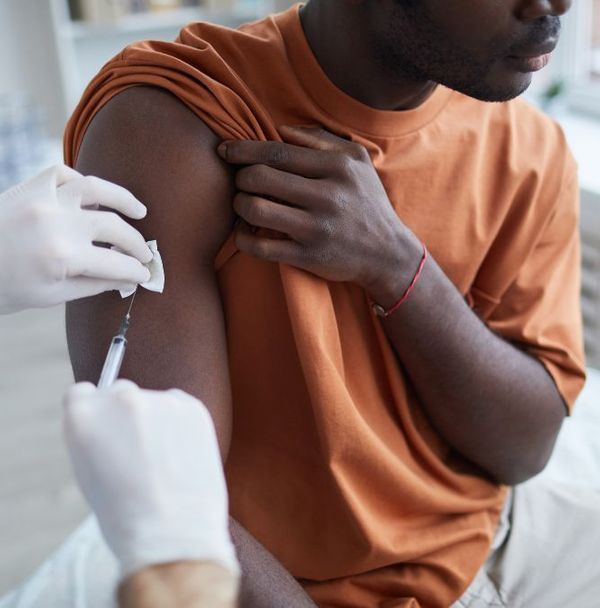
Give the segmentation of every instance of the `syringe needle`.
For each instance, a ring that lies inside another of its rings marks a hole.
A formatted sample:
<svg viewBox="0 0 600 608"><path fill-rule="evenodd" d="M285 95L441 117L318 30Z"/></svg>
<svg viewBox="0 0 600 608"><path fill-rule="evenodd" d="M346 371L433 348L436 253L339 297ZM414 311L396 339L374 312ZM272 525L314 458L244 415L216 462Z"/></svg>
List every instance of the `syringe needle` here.
<svg viewBox="0 0 600 608"><path fill-rule="evenodd" d="M126 314L126 317L129 321L131 311L137 292L137 286L133 294Z"/></svg>

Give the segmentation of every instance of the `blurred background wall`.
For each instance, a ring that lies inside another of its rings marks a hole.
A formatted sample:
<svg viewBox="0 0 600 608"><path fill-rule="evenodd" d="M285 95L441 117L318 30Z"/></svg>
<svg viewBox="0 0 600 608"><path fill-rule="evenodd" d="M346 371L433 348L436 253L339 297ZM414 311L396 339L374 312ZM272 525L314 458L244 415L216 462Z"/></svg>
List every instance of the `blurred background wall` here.
<svg viewBox="0 0 600 608"><path fill-rule="evenodd" d="M65 122L86 84L102 64L129 42L149 38L172 40L181 26L193 20L209 20L232 26L290 6L292 0L0 0L0 191L62 158L60 139ZM60 397L72 379L64 337L63 309L59 307L50 310L26 312L15 316L0 317L0 595L26 576L80 521L87 511L72 481L60 435ZM561 121L580 165L583 200L588 210L600 204L600 0L578 0L565 22L563 40L549 68L537 76L528 96ZM587 346L591 364L600 366L600 327L597 298L589 298ZM600 248L592 248L588 256L592 264L586 289L600 292ZM587 220L588 232L599 225Z"/></svg>

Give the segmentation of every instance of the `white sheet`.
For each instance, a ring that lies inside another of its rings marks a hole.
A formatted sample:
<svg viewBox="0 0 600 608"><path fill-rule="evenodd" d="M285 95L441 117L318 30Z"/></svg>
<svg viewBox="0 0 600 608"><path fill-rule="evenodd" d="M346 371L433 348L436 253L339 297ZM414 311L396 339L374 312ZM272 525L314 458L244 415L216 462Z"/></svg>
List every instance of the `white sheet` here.
<svg viewBox="0 0 600 608"><path fill-rule="evenodd" d="M545 478L566 483L589 486L600 488L600 370L588 368L588 378L585 386L575 406L572 416L564 421L553 455L547 467L541 475Z"/></svg>
<svg viewBox="0 0 600 608"><path fill-rule="evenodd" d="M41 567L18 589L0 600L0 608L111 608L115 606L113 592L118 580L118 565L101 537L95 518L89 517ZM576 405L573 416L564 423L551 461L542 475L559 483L578 484L600 488L600 371L589 370L588 382Z"/></svg>

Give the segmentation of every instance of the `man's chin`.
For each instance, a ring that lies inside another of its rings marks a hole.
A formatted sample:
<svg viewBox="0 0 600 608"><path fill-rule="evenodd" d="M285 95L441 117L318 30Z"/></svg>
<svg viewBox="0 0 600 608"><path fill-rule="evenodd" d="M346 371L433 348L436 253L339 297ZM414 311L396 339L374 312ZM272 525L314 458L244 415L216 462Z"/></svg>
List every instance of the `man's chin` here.
<svg viewBox="0 0 600 608"><path fill-rule="evenodd" d="M532 74L528 73L526 74L519 74L509 79L483 79L475 83L470 86L456 87L459 92L484 102L506 102L516 98L525 92L531 84L532 80Z"/></svg>

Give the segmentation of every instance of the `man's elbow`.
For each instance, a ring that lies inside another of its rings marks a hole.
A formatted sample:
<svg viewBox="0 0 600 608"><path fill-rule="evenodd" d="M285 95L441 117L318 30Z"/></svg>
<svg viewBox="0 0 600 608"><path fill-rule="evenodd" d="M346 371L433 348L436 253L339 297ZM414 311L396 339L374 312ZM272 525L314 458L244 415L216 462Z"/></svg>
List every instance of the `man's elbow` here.
<svg viewBox="0 0 600 608"><path fill-rule="evenodd" d="M549 456L545 458L535 459L530 458L527 462L521 462L515 465L509 466L498 467L493 474L494 481L501 485L514 486L521 484L538 475L544 470L549 460Z"/></svg>
<svg viewBox="0 0 600 608"><path fill-rule="evenodd" d="M540 474L546 467L552 455L556 440L562 424L562 419L548 429L547 427L544 433L538 433L538 437L530 436L522 449L513 449L510 457L501 459L491 467L487 467L488 471L496 482L503 485L514 486L522 483Z"/></svg>

